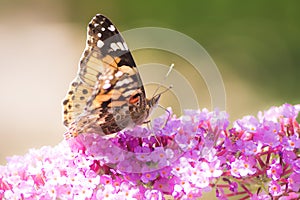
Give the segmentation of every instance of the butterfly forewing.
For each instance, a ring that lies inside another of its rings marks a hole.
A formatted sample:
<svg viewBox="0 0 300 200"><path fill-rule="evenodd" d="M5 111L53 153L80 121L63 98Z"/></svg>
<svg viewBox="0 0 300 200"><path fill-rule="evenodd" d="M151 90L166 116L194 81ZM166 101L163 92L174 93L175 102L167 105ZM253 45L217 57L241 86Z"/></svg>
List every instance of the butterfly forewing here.
<svg viewBox="0 0 300 200"><path fill-rule="evenodd" d="M127 46L119 32L111 22L110 20L102 15L96 15L91 21L88 26L87 37L87 45L80 61L80 65L79 76L82 80L84 82L93 87L99 76L101 76L110 68L117 70L119 69L117 68L124 65L137 70L135 63Z"/></svg>

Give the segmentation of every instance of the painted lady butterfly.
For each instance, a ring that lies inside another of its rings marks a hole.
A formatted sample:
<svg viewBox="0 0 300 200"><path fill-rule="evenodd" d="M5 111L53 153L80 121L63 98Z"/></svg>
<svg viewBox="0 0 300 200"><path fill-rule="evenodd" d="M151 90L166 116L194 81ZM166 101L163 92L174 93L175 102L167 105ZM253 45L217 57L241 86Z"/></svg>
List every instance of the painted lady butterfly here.
<svg viewBox="0 0 300 200"><path fill-rule="evenodd" d="M145 91L138 71L132 56L127 46L119 32L109 19L102 15L97 14L88 25L87 30L87 44L80 61L78 74L71 84L66 97L63 102L64 114L64 125L69 129L65 136L67 138L74 137L81 133L96 133L106 135L112 134L124 129L143 124L148 117L152 110L157 104L160 97L160 93L150 99L146 99Z"/></svg>

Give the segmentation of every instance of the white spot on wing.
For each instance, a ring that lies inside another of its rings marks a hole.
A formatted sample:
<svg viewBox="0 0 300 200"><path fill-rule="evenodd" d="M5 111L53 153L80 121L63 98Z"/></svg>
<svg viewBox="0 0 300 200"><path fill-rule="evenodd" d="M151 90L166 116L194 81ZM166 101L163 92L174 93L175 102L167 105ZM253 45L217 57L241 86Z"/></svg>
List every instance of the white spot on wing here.
<svg viewBox="0 0 300 200"><path fill-rule="evenodd" d="M100 39L102 35L103 34L99 33L97 35Z"/></svg>
<svg viewBox="0 0 300 200"><path fill-rule="evenodd" d="M128 46L127 45L124 41L123 44L123 45L126 50L128 50Z"/></svg>
<svg viewBox="0 0 300 200"><path fill-rule="evenodd" d="M101 48L104 46L104 42L100 40L97 41L97 45L100 49Z"/></svg>
<svg viewBox="0 0 300 200"><path fill-rule="evenodd" d="M110 47L115 51L118 49L119 49L119 48L116 43L111 43Z"/></svg>
<svg viewBox="0 0 300 200"><path fill-rule="evenodd" d="M103 27L102 26L101 31L105 31L105 28Z"/></svg>
<svg viewBox="0 0 300 200"><path fill-rule="evenodd" d="M115 73L115 77L117 78L123 75L123 72L121 71L117 71L119 72Z"/></svg>
<svg viewBox="0 0 300 200"><path fill-rule="evenodd" d="M127 97L131 95L131 93L132 95L135 90L129 90L127 91L122 93L122 96Z"/></svg>
<svg viewBox="0 0 300 200"><path fill-rule="evenodd" d="M113 32L114 30L115 32L115 28L112 24L110 27L108 27L109 30Z"/></svg>
<svg viewBox="0 0 300 200"><path fill-rule="evenodd" d="M95 27L99 26L99 24L95 23L94 26Z"/></svg>
<svg viewBox="0 0 300 200"><path fill-rule="evenodd" d="M116 86L121 86L129 83L132 82L132 79L131 79L128 78L124 79L120 81L119 80L116 84Z"/></svg>
<svg viewBox="0 0 300 200"><path fill-rule="evenodd" d="M110 83L106 83L103 85L103 89L107 89L111 87L111 84Z"/></svg>
<svg viewBox="0 0 300 200"><path fill-rule="evenodd" d="M125 49L122 43L121 42L117 42L117 44L120 48L121 50L125 50Z"/></svg>

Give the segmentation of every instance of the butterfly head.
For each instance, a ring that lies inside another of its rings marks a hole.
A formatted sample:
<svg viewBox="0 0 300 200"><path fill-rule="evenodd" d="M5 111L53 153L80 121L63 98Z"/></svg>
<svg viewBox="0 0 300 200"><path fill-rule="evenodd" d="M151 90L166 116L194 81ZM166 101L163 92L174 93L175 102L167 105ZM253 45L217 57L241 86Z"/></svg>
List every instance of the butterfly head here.
<svg viewBox="0 0 300 200"><path fill-rule="evenodd" d="M159 95L156 95L150 99L147 99L148 102L147 103L149 107L153 107L157 106L158 103L161 96L161 94L157 94Z"/></svg>
<svg viewBox="0 0 300 200"><path fill-rule="evenodd" d="M148 115L150 115L152 111L158 104L159 100L161 96L161 94L158 94L154 96L150 99L147 99L147 105L148 111Z"/></svg>

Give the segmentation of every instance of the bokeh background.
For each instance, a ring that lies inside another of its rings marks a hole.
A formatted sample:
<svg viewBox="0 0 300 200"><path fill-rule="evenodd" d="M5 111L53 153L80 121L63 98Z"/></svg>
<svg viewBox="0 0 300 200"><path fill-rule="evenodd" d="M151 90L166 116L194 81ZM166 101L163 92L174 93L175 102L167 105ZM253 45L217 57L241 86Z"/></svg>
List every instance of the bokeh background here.
<svg viewBox="0 0 300 200"><path fill-rule="evenodd" d="M258 1L183 1L179 0L167 1L154 0L150 1L92 0L85 1L73 0L0 0L0 123L0 164L5 164L6 157L14 155L23 155L31 148L39 148L45 145L54 146L62 140L65 129L62 124L62 109L61 102L67 92L69 84L76 76L78 61L85 46L86 34L86 25L96 13L101 13L109 17L121 31L144 26L162 27L172 29L183 33L194 39L202 45L210 55L218 67L225 84L227 99L226 109L230 116L231 121L248 114L256 115L259 110L266 109L273 105L280 105L286 102L296 104L300 102L300 93L298 87L298 78L300 70L300 22L299 1L291 1L285 2L277 0ZM136 51L133 54L138 65L149 62L156 62L168 65L174 61L176 70L189 74L190 67L187 61L169 52L153 50ZM209 95L201 77L196 79L191 76L187 75L193 86L200 101L200 107L210 107ZM166 95L162 101L163 106L172 106L172 95Z"/></svg>

